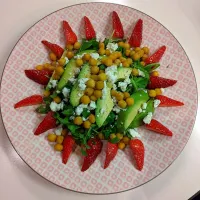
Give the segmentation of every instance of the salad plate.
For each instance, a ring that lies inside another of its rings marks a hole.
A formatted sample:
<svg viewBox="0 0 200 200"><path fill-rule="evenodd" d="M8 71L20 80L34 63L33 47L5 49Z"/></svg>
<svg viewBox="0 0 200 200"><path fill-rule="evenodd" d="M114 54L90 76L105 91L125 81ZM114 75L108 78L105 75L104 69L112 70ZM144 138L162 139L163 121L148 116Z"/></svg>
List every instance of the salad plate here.
<svg viewBox="0 0 200 200"><path fill-rule="evenodd" d="M108 194L126 191L142 185L156 177L170 166L183 149L191 135L196 116L197 106L197 90L194 72L190 62L183 48L174 36L161 24L151 17L133 8L111 3L85 3L64 8L48 15L32 26L19 40L11 52L4 69L1 84L1 114L7 134L14 148L21 158L37 173L49 181L66 189L78 192L93 194Z"/></svg>

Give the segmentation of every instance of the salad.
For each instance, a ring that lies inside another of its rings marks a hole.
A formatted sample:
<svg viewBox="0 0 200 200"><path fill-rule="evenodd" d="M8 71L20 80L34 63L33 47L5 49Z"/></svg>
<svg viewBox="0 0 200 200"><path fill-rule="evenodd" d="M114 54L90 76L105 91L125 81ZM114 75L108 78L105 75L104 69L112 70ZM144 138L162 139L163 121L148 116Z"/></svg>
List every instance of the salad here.
<svg viewBox="0 0 200 200"><path fill-rule="evenodd" d="M84 16L85 36L80 42L67 21L62 22L63 31L66 42L65 48L45 40L41 41L50 52L49 55L50 62L38 65L33 69L29 69L25 70L25 75L30 79L44 86L43 95L39 94L33 95L22 100L15 104L14 108L33 105L38 105L35 111L40 114L45 115L43 119L34 132L35 135L39 135L49 130L53 129L55 130L47 135L47 139L50 143L54 143L54 150L62 153L62 162L66 164L75 147L80 146L83 157L83 162L81 171L85 171L93 164L97 157L101 152L103 144L102 140L107 140L106 156L104 165L104 169L108 167L110 163L117 155L118 149L123 150L127 147L132 149L132 156L136 164L137 170L142 170L144 164L145 148L137 128L141 126L154 132L160 134L167 136L172 136L172 132L158 121L153 118L153 114L158 107L183 106L182 102L167 97L163 95L164 89L173 85L178 81L161 77L157 69L161 66L159 62L166 50L166 46L162 46L156 52L150 53L149 47L141 47L142 39L143 22L140 18L135 25L129 39L125 38L122 24L117 13L113 10L112 17L113 35L100 41L96 37L96 32L91 22L88 17Z"/></svg>

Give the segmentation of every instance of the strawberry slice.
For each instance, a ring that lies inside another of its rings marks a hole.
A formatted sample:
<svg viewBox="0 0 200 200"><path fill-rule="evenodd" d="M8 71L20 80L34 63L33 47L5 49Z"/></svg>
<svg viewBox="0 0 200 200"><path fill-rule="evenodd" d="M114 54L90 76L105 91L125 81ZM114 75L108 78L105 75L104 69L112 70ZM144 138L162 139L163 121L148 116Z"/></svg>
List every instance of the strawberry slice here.
<svg viewBox="0 0 200 200"><path fill-rule="evenodd" d="M51 110L50 113L49 111L43 120L38 126L34 133L35 135L39 135L44 132L48 130L52 129L56 127L56 120L53 115L54 114Z"/></svg>
<svg viewBox="0 0 200 200"><path fill-rule="evenodd" d="M71 135L67 135L69 136L66 136L63 142L63 148L62 157L62 161L65 165L66 164L71 153L73 149L73 147L75 143L75 141Z"/></svg>
<svg viewBox="0 0 200 200"><path fill-rule="evenodd" d="M103 145L100 139L97 139L93 138L88 141L88 145L90 148L91 149L87 149L87 156L85 156L82 167L81 171L83 172L85 171L93 164L97 157L100 153L102 149L102 145Z"/></svg>
<svg viewBox="0 0 200 200"><path fill-rule="evenodd" d="M139 19L136 24L132 32L131 36L129 40L129 44L133 47L140 47L140 46L142 42L142 38L143 24L143 20Z"/></svg>
<svg viewBox="0 0 200 200"><path fill-rule="evenodd" d="M159 62L161 59L166 50L166 46L163 46L159 49L152 55L145 60L146 66L148 64L155 63Z"/></svg>
<svg viewBox="0 0 200 200"><path fill-rule="evenodd" d="M25 70L25 73L28 78L42 85L47 85L52 74L52 71L46 70Z"/></svg>
<svg viewBox="0 0 200 200"><path fill-rule="evenodd" d="M43 40L42 43L50 50L59 58L57 59L61 58L62 54L63 54L64 50L63 48L56 44L51 43L45 40Z"/></svg>
<svg viewBox="0 0 200 200"><path fill-rule="evenodd" d="M132 139L130 142L130 148L131 148L134 159L135 160L137 169L141 171L143 167L144 163L144 157L145 151L144 146L141 140L137 139Z"/></svg>
<svg viewBox="0 0 200 200"><path fill-rule="evenodd" d="M169 129L156 120L154 119L152 119L150 123L151 124L145 124L145 126L147 129L163 135L170 136L174 135L173 134Z"/></svg>
<svg viewBox="0 0 200 200"><path fill-rule="evenodd" d="M174 80L161 77L155 76L151 76L150 79L150 83L149 81L148 87L149 89L162 88L166 88L174 85L177 81L178 80Z"/></svg>
<svg viewBox="0 0 200 200"><path fill-rule="evenodd" d="M89 40L90 40L96 37L96 34L92 24L88 17L84 16L85 27L85 31L86 39Z"/></svg>
<svg viewBox="0 0 200 200"><path fill-rule="evenodd" d="M109 166L110 162L114 159L117 153L118 149L118 145L116 144L114 144L110 142L107 143L106 157L104 165L104 169L105 169Z"/></svg>
<svg viewBox="0 0 200 200"><path fill-rule="evenodd" d="M123 38L124 36L124 32L122 24L120 19L116 11L113 11L112 15L113 31L114 31L113 36L115 38Z"/></svg>
<svg viewBox="0 0 200 200"><path fill-rule="evenodd" d="M71 44L73 45L76 41L77 43L77 38L76 34L75 34L67 21L63 21L63 27L64 35L66 40L66 44Z"/></svg>
<svg viewBox="0 0 200 200"><path fill-rule="evenodd" d="M171 107L178 106L182 106L185 104L181 102L170 98L163 95L159 95L155 97L157 98L156 99L160 100L159 108L160 107Z"/></svg>
<svg viewBox="0 0 200 200"><path fill-rule="evenodd" d="M17 108L22 107L35 105L43 103L43 97L40 95L33 95L31 96L26 98L20 101L14 105L14 108Z"/></svg>

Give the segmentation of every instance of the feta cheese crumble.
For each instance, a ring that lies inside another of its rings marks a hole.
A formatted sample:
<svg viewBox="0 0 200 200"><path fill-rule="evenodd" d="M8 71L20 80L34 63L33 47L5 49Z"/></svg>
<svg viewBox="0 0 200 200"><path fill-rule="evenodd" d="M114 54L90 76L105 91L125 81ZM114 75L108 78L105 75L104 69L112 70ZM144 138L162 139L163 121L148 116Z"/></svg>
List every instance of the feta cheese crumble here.
<svg viewBox="0 0 200 200"><path fill-rule="evenodd" d="M63 110L64 104L64 102L62 102L58 104L53 101L52 103L51 101L50 108L51 110L55 112L61 110Z"/></svg>
<svg viewBox="0 0 200 200"><path fill-rule="evenodd" d="M81 115L81 113L82 113L84 108L88 108L86 107L89 105L81 104L77 107L76 107L75 111L76 115Z"/></svg>
<svg viewBox="0 0 200 200"><path fill-rule="evenodd" d="M157 99L155 100L154 101L154 108L158 107L161 102L161 101Z"/></svg>
<svg viewBox="0 0 200 200"><path fill-rule="evenodd" d="M67 65L69 61L69 60L66 56L65 58L65 65Z"/></svg>
<svg viewBox="0 0 200 200"><path fill-rule="evenodd" d="M82 53L84 54L74 56L75 59L80 59L87 53Z"/></svg>
<svg viewBox="0 0 200 200"><path fill-rule="evenodd" d="M50 80L50 88L55 88L57 86L57 82L59 81L56 80Z"/></svg>
<svg viewBox="0 0 200 200"><path fill-rule="evenodd" d="M109 81L113 84L116 82L117 78L117 66L116 65L112 65L112 66L106 68L105 71L105 72L107 76Z"/></svg>
<svg viewBox="0 0 200 200"><path fill-rule="evenodd" d="M93 101L91 101L89 105L89 110L95 110L96 108L96 103Z"/></svg>
<svg viewBox="0 0 200 200"><path fill-rule="evenodd" d="M64 97L67 98L69 96L70 90L71 89L69 89L65 87L64 87L62 91Z"/></svg>
<svg viewBox="0 0 200 200"><path fill-rule="evenodd" d="M60 136L62 132L63 128L61 126L59 129L58 127L55 131L55 134L58 136Z"/></svg>
<svg viewBox="0 0 200 200"><path fill-rule="evenodd" d="M136 128L134 129L129 129L130 136L131 135L133 138L138 137L136 138L141 138L140 134L138 133Z"/></svg>
<svg viewBox="0 0 200 200"><path fill-rule="evenodd" d="M152 112L149 112L145 118L144 117L143 121L145 124L150 124L151 121L153 116Z"/></svg>
<svg viewBox="0 0 200 200"><path fill-rule="evenodd" d="M147 103L143 103L142 105L142 109L145 110L147 107Z"/></svg>
<svg viewBox="0 0 200 200"><path fill-rule="evenodd" d="M110 50L112 52L117 50L118 46L118 44L116 43L108 43L106 49Z"/></svg>
<svg viewBox="0 0 200 200"><path fill-rule="evenodd" d="M73 77L69 79L69 83L70 81L73 85L76 81L77 80Z"/></svg>
<svg viewBox="0 0 200 200"><path fill-rule="evenodd" d="M104 80L104 88L102 90L102 99L105 99L107 92L106 80L105 82Z"/></svg>
<svg viewBox="0 0 200 200"><path fill-rule="evenodd" d="M128 76L124 81L125 82L120 82L118 83L118 87L120 87L120 89L124 92L125 92L128 85L128 83L129 85L131 81L130 80Z"/></svg>
<svg viewBox="0 0 200 200"><path fill-rule="evenodd" d="M90 56L95 59L97 59L95 60L99 59L99 54L97 53L91 53Z"/></svg>
<svg viewBox="0 0 200 200"><path fill-rule="evenodd" d="M139 108L138 113L139 113L143 112L142 108Z"/></svg>
<svg viewBox="0 0 200 200"><path fill-rule="evenodd" d="M82 91L86 89L86 84L85 83L90 79L86 78L82 78L78 80L78 87L81 89L79 90L83 90Z"/></svg>
<svg viewBox="0 0 200 200"><path fill-rule="evenodd" d="M144 72L138 69L139 75L139 76L144 77L145 77L145 76Z"/></svg>
<svg viewBox="0 0 200 200"><path fill-rule="evenodd" d="M120 108L118 106L114 106L112 110L117 113L121 112L120 111Z"/></svg>

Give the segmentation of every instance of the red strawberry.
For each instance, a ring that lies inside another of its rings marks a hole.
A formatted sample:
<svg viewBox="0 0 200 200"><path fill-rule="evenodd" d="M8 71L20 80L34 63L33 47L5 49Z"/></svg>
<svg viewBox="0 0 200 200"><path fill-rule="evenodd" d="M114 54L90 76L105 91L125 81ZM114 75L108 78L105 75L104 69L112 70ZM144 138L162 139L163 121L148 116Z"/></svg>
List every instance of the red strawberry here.
<svg viewBox="0 0 200 200"><path fill-rule="evenodd" d="M133 47L140 47L140 46L142 42L142 37L143 25L143 21L140 19L139 19L136 24L132 32L131 36L129 40L129 44Z"/></svg>
<svg viewBox="0 0 200 200"><path fill-rule="evenodd" d="M40 95L33 95L31 96L26 98L20 101L14 105L14 108L18 108L21 107L34 105L41 104L43 101L43 97Z"/></svg>
<svg viewBox="0 0 200 200"><path fill-rule="evenodd" d="M171 131L166 127L156 120L154 119L152 119L150 123L151 124L147 124L145 125L147 129L158 133L163 134L161 135L171 136L173 135Z"/></svg>
<svg viewBox="0 0 200 200"><path fill-rule="evenodd" d="M63 28L64 34L66 41L67 44L75 44L73 43L77 42L77 38L76 34L75 34L67 21L63 21Z"/></svg>
<svg viewBox="0 0 200 200"><path fill-rule="evenodd" d="M170 98L162 95L158 95L157 97L156 95L156 99L160 100L159 108L160 107L169 107L178 106L182 106L185 104L181 102Z"/></svg>
<svg viewBox="0 0 200 200"><path fill-rule="evenodd" d="M63 142L63 148L62 157L62 161L65 165L66 164L71 153L73 149L73 147L75 143L75 141L71 135L67 135L69 136L66 136Z"/></svg>
<svg viewBox="0 0 200 200"><path fill-rule="evenodd" d="M51 43L45 40L43 40L42 43L50 50L59 58L61 58L62 54L63 54L64 50L63 48L56 44Z"/></svg>
<svg viewBox="0 0 200 200"><path fill-rule="evenodd" d="M137 139L132 139L130 142L130 147L132 151L134 159L136 163L137 169L141 171L143 167L144 163L144 155L145 151L144 146L141 140Z"/></svg>
<svg viewBox="0 0 200 200"><path fill-rule="evenodd" d="M25 70L25 73L28 78L38 83L43 85L47 85L52 74L52 72L48 70Z"/></svg>
<svg viewBox="0 0 200 200"><path fill-rule="evenodd" d="M148 64L155 63L159 62L166 50L166 46L163 46L159 49L152 55L145 60L146 66Z"/></svg>
<svg viewBox="0 0 200 200"><path fill-rule="evenodd" d="M150 79L150 84L149 82L148 87L149 89L162 88L166 88L172 86L177 82L176 80L168 79L161 77L155 76L151 76Z"/></svg>
<svg viewBox="0 0 200 200"><path fill-rule="evenodd" d="M106 157L104 165L104 169L105 169L109 166L110 162L114 159L117 153L118 149L118 145L116 144L114 144L110 142L107 143Z"/></svg>
<svg viewBox="0 0 200 200"><path fill-rule="evenodd" d="M122 24L118 15L117 12L113 11L112 15L113 29L114 30L113 37L116 38L123 38L124 36L124 32Z"/></svg>
<svg viewBox="0 0 200 200"><path fill-rule="evenodd" d="M85 171L93 164L97 157L100 153L102 149L102 145L103 145L101 141L102 140L91 138L88 142L88 144L90 148L91 149L87 149L87 156L85 156L82 167L81 171L83 172Z"/></svg>
<svg viewBox="0 0 200 200"><path fill-rule="evenodd" d="M54 114L51 110L50 113L49 111L43 120L38 126L34 133L35 135L39 135L44 132L48 130L52 129L56 127L56 120L53 115Z"/></svg>
<svg viewBox="0 0 200 200"><path fill-rule="evenodd" d="M84 16L85 27L85 31L86 39L89 40L90 40L96 37L96 34L92 24L91 23L91 22L88 17Z"/></svg>

